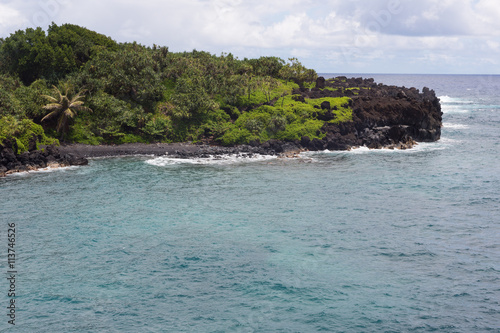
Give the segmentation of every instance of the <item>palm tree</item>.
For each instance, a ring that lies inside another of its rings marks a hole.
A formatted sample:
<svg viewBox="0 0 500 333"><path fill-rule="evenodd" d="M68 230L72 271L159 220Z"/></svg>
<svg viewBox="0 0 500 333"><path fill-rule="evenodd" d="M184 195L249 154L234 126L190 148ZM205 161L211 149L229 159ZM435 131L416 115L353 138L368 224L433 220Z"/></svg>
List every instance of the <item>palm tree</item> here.
<svg viewBox="0 0 500 333"><path fill-rule="evenodd" d="M65 91L64 96L60 89L53 85L54 91L57 95L57 98L47 95L41 95L51 102L43 107L43 109L52 111L42 118L41 122L58 116L56 131L61 134L61 139L63 139L65 134L69 129L69 121L75 117L78 111L92 111L90 108L83 106L83 101L81 100L85 91L83 90L72 97L68 97L68 93L71 89L71 85L64 85Z"/></svg>

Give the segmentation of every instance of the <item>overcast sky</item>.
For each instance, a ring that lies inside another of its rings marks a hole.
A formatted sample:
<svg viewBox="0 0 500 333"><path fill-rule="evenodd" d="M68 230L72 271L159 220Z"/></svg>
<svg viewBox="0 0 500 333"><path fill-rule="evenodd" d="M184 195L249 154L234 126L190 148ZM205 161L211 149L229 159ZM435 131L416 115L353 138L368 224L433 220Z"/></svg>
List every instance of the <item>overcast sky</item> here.
<svg viewBox="0 0 500 333"><path fill-rule="evenodd" d="M297 57L305 65L321 73L428 73L461 74L500 74L500 0L244 0L12 0L0 0L0 37L7 37L16 30L39 26L45 30L52 21L58 24L74 23L107 35L120 42L136 41L142 44L168 46L171 51L190 51L194 49L208 51L215 54L232 53L239 58L273 55L283 58Z"/></svg>

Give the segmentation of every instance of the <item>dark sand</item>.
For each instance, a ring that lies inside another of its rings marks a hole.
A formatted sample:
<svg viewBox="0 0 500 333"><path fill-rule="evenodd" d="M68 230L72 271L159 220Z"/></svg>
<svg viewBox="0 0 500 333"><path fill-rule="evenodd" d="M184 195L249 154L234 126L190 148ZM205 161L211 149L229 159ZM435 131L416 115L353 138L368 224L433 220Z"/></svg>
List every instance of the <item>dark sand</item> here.
<svg viewBox="0 0 500 333"><path fill-rule="evenodd" d="M246 145L241 145L233 147L227 147L204 145L199 145L187 143L159 143L155 144L129 143L131 144L111 145L100 145L96 146L83 144L71 144L61 145L58 149L61 155L68 154L73 154L77 156L86 158L122 156L133 155L153 155L157 156L168 155L174 157L208 157L208 155L235 154L269 154L274 155L278 153L272 149L266 149L262 147L253 147Z"/></svg>
<svg viewBox="0 0 500 333"><path fill-rule="evenodd" d="M159 156L169 154L177 154L178 152L193 153L201 151L203 147L208 147L206 146L200 146L183 143L175 143L169 144L161 143L155 144L131 143L130 144L114 145L100 145L72 144L62 145L58 147L59 153L64 154L71 153L79 156L88 158L95 157L106 157L132 155L155 155Z"/></svg>

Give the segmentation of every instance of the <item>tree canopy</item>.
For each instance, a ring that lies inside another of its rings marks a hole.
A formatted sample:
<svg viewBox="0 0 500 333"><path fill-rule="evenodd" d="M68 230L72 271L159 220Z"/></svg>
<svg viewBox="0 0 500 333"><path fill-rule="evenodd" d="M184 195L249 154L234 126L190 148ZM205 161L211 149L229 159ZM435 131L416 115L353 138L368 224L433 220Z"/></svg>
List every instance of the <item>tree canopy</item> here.
<svg viewBox="0 0 500 333"><path fill-rule="evenodd" d="M76 91L86 90L87 94L77 96L78 107L86 106L94 111L66 117L58 128L59 132L67 132L66 140L93 144L104 143L142 142L201 141L229 144L245 143L254 140L264 141L273 138L296 139L303 135L321 137L321 126L325 123L317 119L323 111L311 102L293 98L300 87L312 88L317 77L314 70L305 68L296 58L286 60L271 56L254 59L239 59L231 54L214 55L207 52L194 50L189 52L173 53L165 46L144 46L137 43L118 43L109 37L76 25L66 24L59 26L53 23L46 32L40 28L20 30L0 41L0 116L13 116L19 119L29 119L43 126L47 134L57 136L56 127L41 119L47 118L47 100L43 97L51 94L51 86L72 85ZM339 104L338 113L349 111L343 104L331 101L332 105ZM72 99L62 90L55 99L66 97L70 103ZM60 110L53 105L53 111Z"/></svg>

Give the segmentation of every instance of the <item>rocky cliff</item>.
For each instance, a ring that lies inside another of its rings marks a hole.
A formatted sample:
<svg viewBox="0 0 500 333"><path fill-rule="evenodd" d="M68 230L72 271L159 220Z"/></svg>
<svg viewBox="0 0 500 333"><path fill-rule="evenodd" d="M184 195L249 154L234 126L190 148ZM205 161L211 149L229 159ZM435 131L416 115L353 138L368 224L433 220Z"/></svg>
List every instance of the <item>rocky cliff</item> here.
<svg viewBox="0 0 500 333"><path fill-rule="evenodd" d="M294 92L304 98L339 97L348 95L351 99L350 106L353 111L353 121L334 124L326 122L321 131L327 134L322 140L316 139L310 140L306 137L302 138L300 145L309 150L344 150L352 147L365 145L370 148L410 148L416 142L430 142L439 140L441 132L442 116L440 103L433 90L424 87L421 93L418 89L376 84L373 79L352 78L340 77L328 80L321 77L317 81L316 87L312 89L304 89ZM328 120L329 112L325 112L325 120ZM325 104L320 107L328 109L329 105Z"/></svg>

